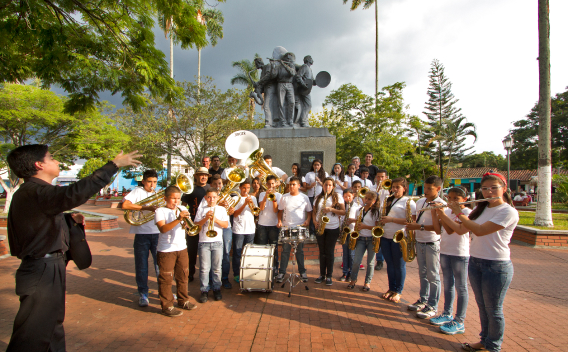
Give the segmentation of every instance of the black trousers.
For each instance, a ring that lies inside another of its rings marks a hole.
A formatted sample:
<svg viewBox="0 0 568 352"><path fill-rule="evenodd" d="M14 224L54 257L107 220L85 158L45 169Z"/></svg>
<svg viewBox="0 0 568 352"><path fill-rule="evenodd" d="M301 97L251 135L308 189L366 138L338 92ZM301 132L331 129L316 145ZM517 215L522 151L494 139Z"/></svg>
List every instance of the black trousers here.
<svg viewBox="0 0 568 352"><path fill-rule="evenodd" d="M186 234L186 239L187 249L189 261L189 276L191 276L195 275L196 270L197 256L198 252L199 234L198 234L194 236L187 236Z"/></svg>
<svg viewBox="0 0 568 352"><path fill-rule="evenodd" d="M327 229L327 227L322 235L316 235L319 251L320 272L320 276L323 276L325 278L332 278L334 259L334 254L335 246L337 242L340 232L339 228L333 229Z"/></svg>
<svg viewBox="0 0 568 352"><path fill-rule="evenodd" d="M14 322L13 333L6 351L65 351L65 337L63 325L65 313L66 266L63 255L57 257L36 259L24 259L16 272L16 294L20 296L20 306Z"/></svg>

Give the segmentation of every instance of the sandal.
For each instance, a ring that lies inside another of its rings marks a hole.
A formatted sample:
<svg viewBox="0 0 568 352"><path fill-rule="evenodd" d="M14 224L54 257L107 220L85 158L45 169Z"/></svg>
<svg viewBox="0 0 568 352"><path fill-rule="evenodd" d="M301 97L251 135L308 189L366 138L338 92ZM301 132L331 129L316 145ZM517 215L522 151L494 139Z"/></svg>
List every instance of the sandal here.
<svg viewBox="0 0 568 352"><path fill-rule="evenodd" d="M390 301L394 303L400 303L401 297L402 296L398 293L394 292L393 293L389 298L389 302Z"/></svg>
<svg viewBox="0 0 568 352"><path fill-rule="evenodd" d="M361 289L362 291L367 292L371 290L370 286L366 286L368 285L366 283Z"/></svg>
<svg viewBox="0 0 568 352"><path fill-rule="evenodd" d="M389 299L395 292L389 290L389 291L386 292L380 297L386 300L390 300Z"/></svg>
<svg viewBox="0 0 568 352"><path fill-rule="evenodd" d="M353 281L349 283L347 287L349 289L354 289L355 287L356 281Z"/></svg>

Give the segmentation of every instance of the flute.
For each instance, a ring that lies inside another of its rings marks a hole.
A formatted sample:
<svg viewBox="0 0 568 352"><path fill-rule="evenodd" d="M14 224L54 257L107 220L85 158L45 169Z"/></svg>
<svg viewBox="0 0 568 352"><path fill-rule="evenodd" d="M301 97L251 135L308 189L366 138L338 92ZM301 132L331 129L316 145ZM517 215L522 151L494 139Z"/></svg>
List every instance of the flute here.
<svg viewBox="0 0 568 352"><path fill-rule="evenodd" d="M481 199L471 201L461 202L458 203L459 205L470 204L487 201L492 200L496 200L502 198L500 197L491 197L493 198ZM447 205L439 205L437 206L431 206L418 210L417 212L427 211L428 210L437 209L447 207Z"/></svg>

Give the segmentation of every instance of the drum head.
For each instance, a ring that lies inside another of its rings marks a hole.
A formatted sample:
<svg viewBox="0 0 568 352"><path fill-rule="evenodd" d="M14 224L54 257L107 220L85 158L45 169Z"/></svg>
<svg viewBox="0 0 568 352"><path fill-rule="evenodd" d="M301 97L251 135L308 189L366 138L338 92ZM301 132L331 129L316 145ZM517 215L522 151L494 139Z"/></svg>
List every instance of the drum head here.
<svg viewBox="0 0 568 352"><path fill-rule="evenodd" d="M324 88L328 86L331 80L331 75L326 71L320 71L316 76L316 85L321 88Z"/></svg>

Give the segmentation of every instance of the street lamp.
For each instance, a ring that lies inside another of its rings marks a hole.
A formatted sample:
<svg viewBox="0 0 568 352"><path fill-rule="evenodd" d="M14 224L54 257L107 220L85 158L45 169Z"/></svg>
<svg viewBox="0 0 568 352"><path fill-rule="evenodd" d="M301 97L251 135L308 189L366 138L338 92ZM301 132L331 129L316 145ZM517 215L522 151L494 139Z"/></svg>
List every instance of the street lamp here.
<svg viewBox="0 0 568 352"><path fill-rule="evenodd" d="M512 148L513 144L513 139L510 134L502 141L504 147L507 151L508 170L507 179L507 184L509 188L510 186L510 152Z"/></svg>

